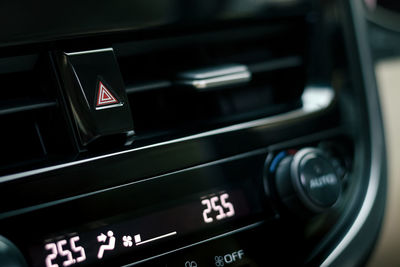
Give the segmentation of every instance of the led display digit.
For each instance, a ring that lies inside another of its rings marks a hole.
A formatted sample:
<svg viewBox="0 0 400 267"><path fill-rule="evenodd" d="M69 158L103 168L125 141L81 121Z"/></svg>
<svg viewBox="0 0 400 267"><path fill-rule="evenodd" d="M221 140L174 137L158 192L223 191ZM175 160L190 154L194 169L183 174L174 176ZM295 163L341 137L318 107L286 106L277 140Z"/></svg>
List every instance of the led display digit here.
<svg viewBox="0 0 400 267"><path fill-rule="evenodd" d="M86 257L84 248L76 245L76 242L79 241L79 236L74 236L69 239L69 243L65 238L55 243L48 243L44 245L44 249L51 252L46 256L45 261L45 267L59 267L59 264L53 262L58 258L64 259L62 261L62 266L66 267L86 260ZM72 253L69 249L73 250L72 251L81 254L76 258L74 258ZM69 244L69 248L67 247Z"/></svg>
<svg viewBox="0 0 400 267"><path fill-rule="evenodd" d="M235 212L233 204L228 201L229 195L228 193L223 193L217 196L213 196L202 198L201 203L201 204L205 206L205 207L202 213L204 222L207 223L211 223L215 220L214 219L210 214L212 211L216 212L215 219L218 221L231 217L235 215Z"/></svg>

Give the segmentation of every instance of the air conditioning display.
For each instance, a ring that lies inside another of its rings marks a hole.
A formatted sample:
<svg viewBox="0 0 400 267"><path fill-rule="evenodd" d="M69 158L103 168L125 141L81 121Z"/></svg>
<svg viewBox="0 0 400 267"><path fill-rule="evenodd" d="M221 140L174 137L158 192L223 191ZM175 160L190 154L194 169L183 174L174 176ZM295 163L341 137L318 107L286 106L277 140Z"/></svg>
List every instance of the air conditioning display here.
<svg viewBox="0 0 400 267"><path fill-rule="evenodd" d="M108 224L102 221L94 222L69 233L57 234L38 242L30 248L30 252L33 266L48 267L97 265L108 259L129 253L135 253L141 249L176 241L190 234L229 222L248 216L252 212L245 194L241 189L226 190L220 187L201 195L197 194L183 200L167 204L169 208L159 209L149 213L138 216L131 216L115 223Z"/></svg>

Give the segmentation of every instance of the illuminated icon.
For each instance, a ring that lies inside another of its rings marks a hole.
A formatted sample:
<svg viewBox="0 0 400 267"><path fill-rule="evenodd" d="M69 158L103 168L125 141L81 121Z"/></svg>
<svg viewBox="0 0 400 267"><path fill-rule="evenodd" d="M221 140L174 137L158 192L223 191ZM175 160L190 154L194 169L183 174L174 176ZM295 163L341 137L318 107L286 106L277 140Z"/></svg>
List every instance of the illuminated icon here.
<svg viewBox="0 0 400 267"><path fill-rule="evenodd" d="M140 234L138 234L134 236L135 244L140 243L142 241L141 238Z"/></svg>
<svg viewBox="0 0 400 267"><path fill-rule="evenodd" d="M229 253L223 256L215 256L215 266L219 267L223 267L225 264L228 265L229 265L238 261L242 260L244 257L244 252L241 248L241 250L235 251L231 253Z"/></svg>
<svg viewBox="0 0 400 267"><path fill-rule="evenodd" d="M121 104L105 85L100 81L99 80L98 87L97 98L96 109L100 109L105 108L105 106L109 107L120 106Z"/></svg>
<svg viewBox="0 0 400 267"><path fill-rule="evenodd" d="M211 215L214 210L215 213L215 219L218 220L223 220L224 218L228 218L234 216L235 212L233 204L226 200L230 197L228 193L222 193L218 196L208 196L201 198L201 204L206 206L206 207L203 211L203 219L205 223L211 223L215 220L214 219Z"/></svg>
<svg viewBox="0 0 400 267"><path fill-rule="evenodd" d="M106 235L102 233L98 236L97 237L98 242L99 242L105 243L108 237L109 239L109 240L108 244L102 245L100 246L97 257L99 258L97 259L102 259L105 251L108 250L113 250L115 247L115 239L114 235L112 231L108 231Z"/></svg>
<svg viewBox="0 0 400 267"><path fill-rule="evenodd" d="M219 267L223 267L224 265L224 258L221 256L215 256L215 266Z"/></svg>
<svg viewBox="0 0 400 267"><path fill-rule="evenodd" d="M128 235L129 236L123 236L122 241L123 239L123 245L126 247L131 247L133 245L132 238L132 237Z"/></svg>
<svg viewBox="0 0 400 267"><path fill-rule="evenodd" d="M86 256L84 248L76 244L80 239L79 236L75 236L68 239L59 240L59 241L55 243L49 243L45 245L45 250L52 252L47 255L45 261L46 267L55 267L59 265L52 262L56 260L56 258L61 257L63 261L62 265L66 267L86 260Z"/></svg>
<svg viewBox="0 0 400 267"><path fill-rule="evenodd" d="M156 241L162 239L172 236L177 235L177 232L175 231L173 232L159 236L146 240L142 241L140 235L135 235L135 245L137 246L142 245L147 243Z"/></svg>
<svg viewBox="0 0 400 267"><path fill-rule="evenodd" d="M186 261L185 263L185 267L197 267L198 266L196 262L197 261Z"/></svg>

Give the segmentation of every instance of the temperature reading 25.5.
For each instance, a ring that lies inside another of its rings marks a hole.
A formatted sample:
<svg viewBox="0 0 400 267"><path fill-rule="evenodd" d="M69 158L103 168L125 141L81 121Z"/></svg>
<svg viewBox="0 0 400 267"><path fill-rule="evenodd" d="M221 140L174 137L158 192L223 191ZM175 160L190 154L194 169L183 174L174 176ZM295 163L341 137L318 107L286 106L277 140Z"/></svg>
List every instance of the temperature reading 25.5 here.
<svg viewBox="0 0 400 267"><path fill-rule="evenodd" d="M80 240L79 236L75 236L68 239L70 240L64 239L54 243L49 243L44 246L46 250L50 251L45 260L46 267L60 267L56 262L57 257L61 257L62 261L62 266L66 267L86 260L86 256L84 248L75 244Z"/></svg>
<svg viewBox="0 0 400 267"><path fill-rule="evenodd" d="M205 208L203 211L203 219L205 223L210 223L214 221L215 218L217 221L234 216L235 212L233 204L228 201L229 195L228 193L222 193L219 195L206 197L201 200L201 204L205 206Z"/></svg>

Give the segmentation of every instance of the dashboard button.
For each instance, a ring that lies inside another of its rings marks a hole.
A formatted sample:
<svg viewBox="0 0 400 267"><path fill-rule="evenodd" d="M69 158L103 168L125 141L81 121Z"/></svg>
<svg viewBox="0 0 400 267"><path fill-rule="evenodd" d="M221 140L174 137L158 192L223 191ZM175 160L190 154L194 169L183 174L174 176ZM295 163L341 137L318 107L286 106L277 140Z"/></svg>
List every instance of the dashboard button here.
<svg viewBox="0 0 400 267"><path fill-rule="evenodd" d="M68 53L64 52L59 56L59 60L64 90L66 96L69 104L71 113L74 120L80 141L83 146L92 145L98 143L104 144L101 140L107 137L107 143L114 143L131 144L134 133L133 121L124 85L116 58L112 48L89 51L83 51Z"/></svg>
<svg viewBox="0 0 400 267"><path fill-rule="evenodd" d="M341 194L342 188L341 180L337 173L331 159L326 156L322 150L314 148L304 148L294 153L278 153L271 163L277 166L273 168L269 167L269 171L275 170L273 177L277 192L280 199L290 210L300 214L310 212L317 213L325 211L334 206L339 199ZM279 156L279 162L276 160Z"/></svg>
<svg viewBox="0 0 400 267"><path fill-rule="evenodd" d="M331 163L326 159L314 153L309 153L302 157L298 170L299 180L300 181L305 193L312 202L322 207L330 207L336 202L340 194L341 189L340 186L340 181Z"/></svg>
<svg viewBox="0 0 400 267"><path fill-rule="evenodd" d="M2 236L0 236L0 266L7 266L22 267L26 267L27 265L24 258L21 253L16 246L7 239Z"/></svg>

